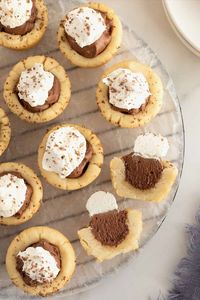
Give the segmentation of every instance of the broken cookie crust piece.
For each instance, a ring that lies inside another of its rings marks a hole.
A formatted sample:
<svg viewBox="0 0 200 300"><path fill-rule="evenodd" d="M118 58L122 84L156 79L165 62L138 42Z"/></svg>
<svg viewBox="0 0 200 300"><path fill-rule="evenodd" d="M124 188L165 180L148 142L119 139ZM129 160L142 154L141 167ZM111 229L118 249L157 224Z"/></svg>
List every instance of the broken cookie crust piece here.
<svg viewBox="0 0 200 300"><path fill-rule="evenodd" d="M122 253L126 253L135 250L139 248L139 241L142 230L142 216L141 212L137 210L127 209L128 215L128 224L129 232L126 237L124 241L123 241L117 246L106 246L102 245L99 241L95 239L94 235L92 234L91 227L87 227L79 230L78 234L81 244L87 253L87 254L96 257L97 261L102 262L105 260L111 259L116 256Z"/></svg>
<svg viewBox="0 0 200 300"><path fill-rule="evenodd" d="M166 198L170 191L176 179L178 172L177 167L169 161L162 161L163 168L162 174L160 180L156 183L155 187L149 189L143 190L138 189L133 187L130 183L125 180L125 166L123 160L116 157L111 160L110 164L110 168L112 184L118 196L123 197L134 199L149 201L155 202L159 202Z"/></svg>

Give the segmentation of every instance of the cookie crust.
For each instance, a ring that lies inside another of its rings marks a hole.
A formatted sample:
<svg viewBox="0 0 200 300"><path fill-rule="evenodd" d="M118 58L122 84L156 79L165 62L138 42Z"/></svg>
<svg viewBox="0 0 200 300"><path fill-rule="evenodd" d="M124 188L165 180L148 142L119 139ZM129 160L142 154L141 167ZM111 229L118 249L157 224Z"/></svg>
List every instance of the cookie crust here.
<svg viewBox="0 0 200 300"><path fill-rule="evenodd" d="M4 46L4 47L13 49L18 50L25 50L33 47L37 44L39 43L45 32L48 24L48 13L46 5L45 5L43 0L35 0L35 6L37 10L37 15L34 27L31 32L28 33L22 36L20 35L14 35L3 32L0 32L0 46Z"/></svg>
<svg viewBox="0 0 200 300"><path fill-rule="evenodd" d="M178 172L177 167L169 161L162 161L163 166L164 168L160 179L153 189L151 188L147 190L142 190L135 188L129 183L125 179L125 168L123 160L116 157L111 160L110 165L111 178L113 186L118 196L123 197L134 199L143 200L148 201L159 202L166 198L170 191L174 182L175 182Z"/></svg>
<svg viewBox="0 0 200 300"><path fill-rule="evenodd" d="M26 222L33 217L33 216L39 209L41 205L43 196L43 190L42 185L39 179L32 169L23 164L19 163L7 162L9 163L4 163L0 164L0 173L15 172L19 173L27 182L31 187L32 187L33 191L29 205L20 217L15 216L7 217L0 217L0 224L7 225L18 225Z"/></svg>
<svg viewBox="0 0 200 300"><path fill-rule="evenodd" d="M111 41L104 51L97 56L93 58L87 58L79 54L74 50L71 47L66 37L63 22L64 24L64 20L61 21L58 31L57 35L57 39L60 50L67 59L73 64L78 66L87 68L96 67L100 66L108 62L115 54L119 48L121 43L122 37L122 27L121 22L117 15L116 15L112 9L101 3L94 3L92 2L81 6L86 6L102 12L106 13L108 18L112 20L113 24L112 38Z"/></svg>
<svg viewBox="0 0 200 300"><path fill-rule="evenodd" d="M60 189L67 190L75 190L80 189L88 185L92 182L99 176L103 162L103 149L101 143L99 139L91 130L79 125L69 124L62 124L56 126L49 130L47 134L43 138L38 150L38 163L42 176L52 185ZM86 171L80 177L76 178L69 178L61 179L57 173L53 172L47 171L43 169L42 165L42 161L44 154L47 140L50 134L54 131L60 128L66 126L70 126L75 128L80 131L80 133L84 135L87 141L92 145L93 151L93 155L91 160Z"/></svg>
<svg viewBox="0 0 200 300"><path fill-rule="evenodd" d="M107 246L102 245L100 242L95 239L92 233L91 228L92 227L88 227L78 230L78 234L80 241L81 244L87 253L89 255L90 255L94 256L97 260L97 261L101 262L105 260L111 259L117 255L138 249L139 245L139 240L142 230L142 216L141 212L137 210L127 209L128 215L128 222L129 232L124 241L119 244L119 245L115 247Z"/></svg>
<svg viewBox="0 0 200 300"><path fill-rule="evenodd" d="M111 123L116 126L127 128L133 128L143 126L148 123L157 115L160 110L162 105L163 91L162 83L160 79L150 67L139 62L135 61L123 61L116 64L111 67L104 72L98 84L96 92L96 98L97 104L104 118ZM129 69L134 72L139 72L144 75L148 82L151 95L149 98L148 102L143 110L134 115L122 113L122 112L114 110L109 103L108 92L108 87L103 83L102 79L112 72L119 68L125 68Z"/></svg>
<svg viewBox="0 0 200 300"><path fill-rule="evenodd" d="M25 292L33 295L46 296L50 294L55 293L65 285L70 279L74 271L75 267L75 254L71 244L67 238L63 234L56 230L49 227L41 226L33 227L26 229L16 236L9 246L6 257L6 266L8 274L10 278L15 285L20 288ZM55 245L59 248L61 257L61 268L60 272L56 278L51 283L41 284L37 286L30 286L25 283L22 278L20 274L16 269L16 256L19 252L24 250L32 244L35 243L42 239L44 239Z"/></svg>
<svg viewBox="0 0 200 300"><path fill-rule="evenodd" d="M33 123L41 123L49 121L55 118L63 112L69 103L71 95L71 86L70 81L67 74L62 66L54 59L49 57L41 56L32 56L23 60L16 64L10 72L5 82L4 87L4 99L8 106L11 111L22 119L28 122ZM40 112L31 112L25 109L20 102L15 91L21 72L29 68L33 67L35 63L40 63L44 65L44 70L50 72L57 77L60 83L60 95L58 101L51 106L45 110Z"/></svg>
<svg viewBox="0 0 200 300"><path fill-rule="evenodd" d="M11 130L9 118L7 116L5 112L1 107L0 110L0 156L4 153L8 146L10 141L11 135Z"/></svg>

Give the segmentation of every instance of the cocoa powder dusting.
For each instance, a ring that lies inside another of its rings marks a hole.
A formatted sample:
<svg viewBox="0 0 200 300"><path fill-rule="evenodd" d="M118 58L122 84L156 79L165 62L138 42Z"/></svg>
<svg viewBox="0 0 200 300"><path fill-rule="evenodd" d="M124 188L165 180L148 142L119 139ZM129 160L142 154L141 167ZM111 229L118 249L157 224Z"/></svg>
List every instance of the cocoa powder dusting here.
<svg viewBox="0 0 200 300"><path fill-rule="evenodd" d="M93 149L91 144L87 141L86 140L87 144L87 148L85 156L83 160L80 164L67 178L77 178L79 177L85 172L88 165L92 158L93 153Z"/></svg>
<svg viewBox="0 0 200 300"><path fill-rule="evenodd" d="M61 266L61 257L60 252L58 247L52 244L46 240L45 239L41 239L40 241L29 246L30 247L41 247L46 250L50 252L51 255L55 258L57 265L57 266L60 270ZM23 263L22 259L18 256L16 256L16 268L17 270L20 274L25 283L30 286L36 286L40 284L41 284L36 281L31 279L24 271L23 273ZM22 250L25 251L26 249Z"/></svg>
<svg viewBox="0 0 200 300"><path fill-rule="evenodd" d="M66 33L66 37L72 49L74 50L81 55L87 58L93 58L95 57L102 52L103 52L110 42L112 37L111 38L113 28L112 21L107 17L106 13L103 13L97 10L97 12L101 13L102 16L106 24L106 29L103 33L99 39L90 45L86 46L82 48L76 43L75 39L70 36ZM89 29L90 29L87 25L87 31L89 34Z"/></svg>
<svg viewBox="0 0 200 300"><path fill-rule="evenodd" d="M54 75L54 80L52 89L49 91L47 100L45 102L43 105L40 105L33 107L27 102L22 99L18 98L19 101L25 109L33 113L41 112L47 109L53 105L53 104L57 102L60 96L60 90L61 90L60 86L60 82L58 78ZM16 92L18 95L17 85L16 87Z"/></svg>
<svg viewBox="0 0 200 300"><path fill-rule="evenodd" d="M33 4L32 8L31 13L30 19L20 26L18 26L14 28L12 28L4 26L0 23L0 31L6 32L6 33L14 35L20 35L22 36L32 31L32 30L35 25L35 23L37 15L37 10L35 4L35 0L32 0Z"/></svg>

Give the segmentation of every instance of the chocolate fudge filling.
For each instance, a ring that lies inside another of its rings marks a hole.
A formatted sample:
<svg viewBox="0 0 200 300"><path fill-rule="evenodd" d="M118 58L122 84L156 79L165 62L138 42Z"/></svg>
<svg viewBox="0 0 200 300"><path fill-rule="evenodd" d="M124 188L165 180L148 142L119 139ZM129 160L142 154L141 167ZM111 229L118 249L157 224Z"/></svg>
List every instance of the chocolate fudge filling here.
<svg viewBox="0 0 200 300"><path fill-rule="evenodd" d="M66 177L69 178L77 178L81 176L86 170L88 165L92 158L93 152L92 146L87 140L87 147L85 156L83 160L77 168L68 176Z"/></svg>
<svg viewBox="0 0 200 300"><path fill-rule="evenodd" d="M110 42L112 38L112 31L113 27L112 24L112 20L109 19L106 14L99 11L96 12L100 12L104 20L106 25L106 29L103 33L100 38L90 45L86 46L82 48L77 44L74 38L73 38L65 32L66 36L67 39L72 49L74 50L81 55L87 58L93 58L100 54L102 52L103 52Z"/></svg>
<svg viewBox="0 0 200 300"><path fill-rule="evenodd" d="M55 258L57 265L58 268L61 269L61 257L60 252L58 247L52 244L46 240L45 239L41 239L40 241L29 246L30 247L41 247L46 250L50 252L51 255ZM42 284L34 280L32 280L23 270L23 263L22 259L18 256L16 258L16 268L17 270L20 274L25 283L30 286L36 286L40 284ZM26 250L25 248L24 250Z"/></svg>
<svg viewBox="0 0 200 300"><path fill-rule="evenodd" d="M0 23L0 31L6 32L6 33L14 35L20 35L22 36L32 31L33 27L34 27L37 15L37 10L35 5L35 1L33 0L29 0L33 2L33 4L30 19L23 24L14 28L7 27Z"/></svg>
<svg viewBox="0 0 200 300"><path fill-rule="evenodd" d="M56 76L54 76L54 80L52 89L49 91L47 100L45 102L43 105L40 105L33 107L27 102L24 100L19 98L18 94L18 90L16 86L16 90L17 96L19 101L25 109L33 113L41 112L47 109L53 105L53 104L57 102L60 96L60 90L61 90L60 86L60 82Z"/></svg>
<svg viewBox="0 0 200 300"><path fill-rule="evenodd" d="M127 181L133 186L138 189L143 190L149 189L155 187L156 183L160 180L162 174L163 168L162 164L158 159L146 158L136 155L133 154L135 153L131 153L121 158L124 160L125 168L125 173L126 181Z"/></svg>
<svg viewBox="0 0 200 300"><path fill-rule="evenodd" d="M147 98L146 103L142 104L141 107L140 107L137 109L129 109L131 110L120 108L115 106L110 103L111 106L113 110L121 112L125 114L134 115L142 111L144 111L148 101L148 100Z"/></svg>
<svg viewBox="0 0 200 300"><path fill-rule="evenodd" d="M129 229L127 223L127 218L128 218L126 210L119 211L115 210L109 212L97 214L93 216L90 222L90 226L93 234L96 240L98 240L102 245L115 247L119 245L120 243L124 241L129 231Z"/></svg>
<svg viewBox="0 0 200 300"><path fill-rule="evenodd" d="M1 174L0 173L0 177L5 176L3 175L11 174L19 178L24 179L25 183L27 187L26 195L25 196L25 200L22 206L18 212L14 215L15 217L20 218L29 205L30 203L33 192L33 189L22 176L20 173L16 172L5 172Z"/></svg>
<svg viewBox="0 0 200 300"><path fill-rule="evenodd" d="M128 110L129 109L120 108L115 106L109 102L110 105L113 110L118 111L125 114L134 115L145 110L146 106L148 103L150 97L148 97L145 101L145 103L140 106L140 107L136 109L132 109ZM109 86L108 88L108 100L109 98Z"/></svg>

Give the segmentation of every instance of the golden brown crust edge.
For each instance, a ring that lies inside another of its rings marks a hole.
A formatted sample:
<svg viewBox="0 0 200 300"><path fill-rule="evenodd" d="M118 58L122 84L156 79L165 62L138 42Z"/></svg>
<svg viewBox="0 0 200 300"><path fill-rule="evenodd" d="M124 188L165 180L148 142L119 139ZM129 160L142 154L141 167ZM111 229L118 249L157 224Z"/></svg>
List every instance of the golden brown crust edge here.
<svg viewBox="0 0 200 300"><path fill-rule="evenodd" d="M102 65L108 62L116 53L120 46L122 38L122 27L121 22L117 15L115 14L113 10L109 8L105 5L100 3L96 3L90 2L91 3L81 5L83 6L87 6L94 9L107 13L108 18L112 19L113 23L112 41L111 41L104 51L97 56L93 58L87 58L82 56L72 49L68 42L66 38L65 32L63 24L63 20L62 20L58 29L57 38L58 43L60 50L67 59L73 64L82 67L88 68L97 67Z"/></svg>
<svg viewBox="0 0 200 300"><path fill-rule="evenodd" d="M46 5L45 5L43 0L35 0L35 4L37 9L37 17L34 28L33 28L31 32L24 35L25 36L13 35L4 32L0 32L0 46L2 46L16 50L25 50L33 47L37 44L39 43L45 32L48 24L48 13Z"/></svg>
<svg viewBox="0 0 200 300"><path fill-rule="evenodd" d="M157 115L160 110L162 105L163 91L162 83L160 79L150 67L139 62L135 61L123 61L116 64L111 67L104 72L98 84L96 92L96 101L101 113L106 120L116 126L127 128L134 128L143 126L148 123ZM151 94L152 94L149 99L147 104L144 110L134 115L129 115L112 109L109 103L108 94L108 88L102 81L102 79L112 72L119 68L127 68L135 72L139 72L143 73L148 82Z"/></svg>
<svg viewBox="0 0 200 300"><path fill-rule="evenodd" d="M110 168L112 184L118 196L133 199L148 201L159 202L165 199L169 193L176 179L178 172L177 167L169 161L162 161L164 168L161 178L154 188L146 190L140 190L135 188L125 180L125 167L123 162L121 158L116 157L111 160L110 164Z"/></svg>
<svg viewBox="0 0 200 300"><path fill-rule="evenodd" d="M38 150L38 163L42 176L52 185L60 189L67 190L75 190L83 188L91 183L99 176L103 162L103 149L101 143L99 139L91 130L79 125L71 124L63 124L52 127L48 132L43 138ZM91 160L86 171L85 171L83 175L78 178L69 178L61 179L58 174L44 170L42 166L42 160L45 150L47 140L49 135L54 131L65 126L71 126L75 128L81 132L92 146L93 150L93 155Z"/></svg>
<svg viewBox="0 0 200 300"><path fill-rule="evenodd" d="M69 281L72 276L75 269L76 261L75 254L71 244L67 238L61 233L55 229L43 226L39 226L37 227L33 227L26 229L16 236L11 243L7 251L6 260L6 268L9 276L12 281L16 286L20 288L25 292L33 295L46 296L55 293L63 287ZM39 285L35 287L32 287L26 284L19 273L16 269L16 262L15 258L19 251L23 251L23 250L32 244L37 242L41 239L45 239L58 247L60 251L62 264L61 271L52 283Z"/></svg>
<svg viewBox="0 0 200 300"><path fill-rule="evenodd" d="M37 176L33 171L33 170L26 166L26 165L19 163L7 162L9 163L4 163L0 164L0 174L6 172L17 172L21 174L22 176L32 188L33 189L33 193L31 197L31 200L29 205L20 217L16 217L14 216L6 218L2 217L0 217L0 224L3 225L18 225L26 222L32 218L36 213L39 209L41 205L43 196L43 190L41 182Z"/></svg>
<svg viewBox="0 0 200 300"><path fill-rule="evenodd" d="M3 95L6 103L11 111L23 120L32 123L41 123L49 121L54 119L62 113L68 105L70 100L71 94L71 86L70 81L67 74L62 66L54 59L49 57L41 56L31 56L16 64L12 69L9 74L5 82L4 87L4 91ZM32 68L35 63L40 63L44 65L44 69L50 72L58 78L61 87L60 96L57 102L51 106L47 109L41 112L37 112L33 113L28 111L23 107L19 101L15 91L16 86L18 82L21 72L28 68Z"/></svg>
<svg viewBox="0 0 200 300"><path fill-rule="evenodd" d="M0 110L0 156L4 153L8 146L10 141L11 135L11 128L9 119L6 114L4 110L1 107Z"/></svg>

